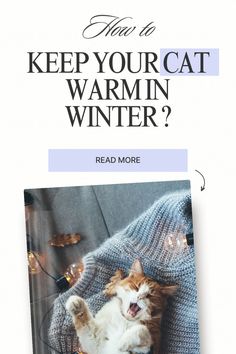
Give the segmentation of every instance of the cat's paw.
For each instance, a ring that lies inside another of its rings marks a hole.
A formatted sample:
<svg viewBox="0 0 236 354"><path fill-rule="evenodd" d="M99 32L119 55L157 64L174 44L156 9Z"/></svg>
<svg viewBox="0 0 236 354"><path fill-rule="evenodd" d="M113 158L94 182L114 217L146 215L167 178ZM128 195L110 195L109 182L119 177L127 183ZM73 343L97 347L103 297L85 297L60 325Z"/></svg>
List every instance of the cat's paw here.
<svg viewBox="0 0 236 354"><path fill-rule="evenodd" d="M65 308L66 306L67 311L73 316L82 316L83 314L86 310L86 306L84 301L81 297L74 295L72 296L70 296L66 303Z"/></svg>
<svg viewBox="0 0 236 354"><path fill-rule="evenodd" d="M152 344L152 339L149 330L143 325L138 325L131 328L125 332L120 341L119 351L123 352L127 352L131 351L137 353L148 353Z"/></svg>
<svg viewBox="0 0 236 354"><path fill-rule="evenodd" d="M130 347L129 343L121 343L118 348L119 351L122 352L129 352L130 351Z"/></svg>
<svg viewBox="0 0 236 354"><path fill-rule="evenodd" d="M120 352L129 352L131 351L138 354L139 353L145 354L150 352L151 343L149 341L147 347L145 346L135 347L133 343L121 343L121 344L118 349L119 349Z"/></svg>
<svg viewBox="0 0 236 354"><path fill-rule="evenodd" d="M137 354L141 353L144 354L149 353L150 351L150 347L135 347L137 348L133 348L132 351Z"/></svg>
<svg viewBox="0 0 236 354"><path fill-rule="evenodd" d="M148 352L152 344L152 339L149 330L145 327L140 327L139 332L138 330L137 335L139 339L139 341L138 348L144 350L142 349L146 348L146 351L140 351L138 352L144 353Z"/></svg>

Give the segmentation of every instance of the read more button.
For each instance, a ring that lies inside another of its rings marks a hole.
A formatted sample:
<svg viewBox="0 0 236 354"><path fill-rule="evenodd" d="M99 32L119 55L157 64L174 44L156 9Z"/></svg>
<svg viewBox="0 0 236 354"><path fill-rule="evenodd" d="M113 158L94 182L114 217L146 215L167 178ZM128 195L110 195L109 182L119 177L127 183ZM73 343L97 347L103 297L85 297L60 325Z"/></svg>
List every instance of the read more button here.
<svg viewBox="0 0 236 354"><path fill-rule="evenodd" d="M48 154L48 168L50 172L186 172L188 168L187 167L188 154L186 149L49 149Z"/></svg>
<svg viewBox="0 0 236 354"><path fill-rule="evenodd" d="M96 156L96 164L113 164L117 163L120 164L140 164L141 160L141 157L139 156L101 156Z"/></svg>

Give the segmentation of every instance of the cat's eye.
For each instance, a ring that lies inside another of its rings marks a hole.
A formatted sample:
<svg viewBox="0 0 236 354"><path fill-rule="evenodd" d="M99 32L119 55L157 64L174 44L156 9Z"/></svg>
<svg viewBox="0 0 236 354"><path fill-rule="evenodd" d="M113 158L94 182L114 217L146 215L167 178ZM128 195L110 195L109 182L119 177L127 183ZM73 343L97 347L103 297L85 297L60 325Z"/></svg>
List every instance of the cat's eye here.
<svg viewBox="0 0 236 354"><path fill-rule="evenodd" d="M133 290L137 292L139 289L139 288L136 284L132 282L131 284L130 282L130 287L127 289L128 291Z"/></svg>

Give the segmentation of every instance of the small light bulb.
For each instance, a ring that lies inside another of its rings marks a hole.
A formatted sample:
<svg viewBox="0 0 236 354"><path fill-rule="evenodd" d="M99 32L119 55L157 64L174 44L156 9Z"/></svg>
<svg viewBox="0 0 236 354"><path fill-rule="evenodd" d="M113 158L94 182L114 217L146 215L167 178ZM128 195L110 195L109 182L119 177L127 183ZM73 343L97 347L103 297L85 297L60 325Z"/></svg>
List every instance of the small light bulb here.
<svg viewBox="0 0 236 354"><path fill-rule="evenodd" d="M164 242L165 242L165 244L164 246L166 250L172 252L177 252L175 251L181 252L185 250L188 245L187 242L186 235L180 233L176 234L172 233L174 234L168 234Z"/></svg>
<svg viewBox="0 0 236 354"><path fill-rule="evenodd" d="M164 247L165 253L167 258L171 261L175 259L180 258L183 254L188 252L189 250L189 246L193 245L193 235L192 233L188 234L184 234L183 232L178 232L174 233L171 233L166 236L164 242Z"/></svg>
<svg viewBox="0 0 236 354"><path fill-rule="evenodd" d="M82 261L80 261L80 262L69 265L63 275L64 276L59 277L56 282L59 288L63 290L64 289L73 286L81 276L82 273L84 269Z"/></svg>
<svg viewBox="0 0 236 354"><path fill-rule="evenodd" d="M45 262L45 257L37 252L28 251L28 266L29 272L31 275L35 275L40 273L42 271L42 267L40 266L44 266Z"/></svg>
<svg viewBox="0 0 236 354"><path fill-rule="evenodd" d="M80 263L74 263L70 265L69 266L64 274L64 275L70 286L74 285L79 278L80 278L81 274L83 271L83 266L82 262L78 262Z"/></svg>

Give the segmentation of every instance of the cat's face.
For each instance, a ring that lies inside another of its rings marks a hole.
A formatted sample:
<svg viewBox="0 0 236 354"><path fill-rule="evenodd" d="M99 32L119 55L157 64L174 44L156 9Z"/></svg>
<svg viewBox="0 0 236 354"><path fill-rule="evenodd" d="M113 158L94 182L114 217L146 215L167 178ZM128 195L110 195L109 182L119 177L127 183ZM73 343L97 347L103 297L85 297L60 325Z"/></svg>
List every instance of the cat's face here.
<svg viewBox="0 0 236 354"><path fill-rule="evenodd" d="M130 274L127 278L123 279L117 287L117 296L121 303L121 311L123 316L130 320L135 320L139 319L142 320L146 320L150 318L151 314L151 303L150 299L152 291L150 287L146 278L137 274Z"/></svg>
<svg viewBox="0 0 236 354"><path fill-rule="evenodd" d="M163 311L166 303L166 295L170 295L174 293L176 289L175 285L168 286L160 284L144 275L142 266L139 260L136 260L133 264L128 277L122 278L123 273L118 271L115 276L111 280L113 281L107 286L108 294L110 289L110 295L116 295L120 302L120 308L123 316L130 321L139 320L143 321L151 319L152 316L161 317Z"/></svg>

